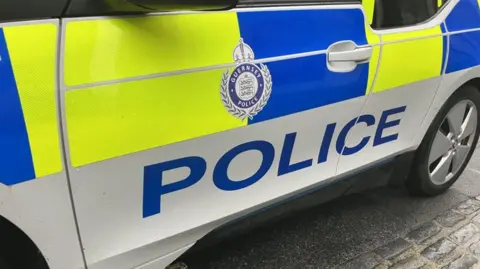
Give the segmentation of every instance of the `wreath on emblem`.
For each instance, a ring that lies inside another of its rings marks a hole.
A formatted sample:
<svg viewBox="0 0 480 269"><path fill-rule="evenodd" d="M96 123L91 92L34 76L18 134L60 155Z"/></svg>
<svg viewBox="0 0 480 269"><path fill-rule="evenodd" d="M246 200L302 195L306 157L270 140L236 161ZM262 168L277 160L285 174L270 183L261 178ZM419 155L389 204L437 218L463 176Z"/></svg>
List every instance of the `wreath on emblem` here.
<svg viewBox="0 0 480 269"><path fill-rule="evenodd" d="M264 107L267 103L270 97L272 88L272 83L270 73L268 69L264 64L260 64L265 80L265 92L262 96L258 103L257 103L248 111L241 109L234 105L231 99L228 95L228 89L229 69L224 72L222 77L221 92L220 92L223 103L228 112L239 119L244 120L247 116L251 119L259 113Z"/></svg>
<svg viewBox="0 0 480 269"><path fill-rule="evenodd" d="M272 81L269 69L263 64L256 65L252 63L254 58L252 49L240 39L240 44L234 49L234 60L238 64L231 74L229 69L225 70L222 76L220 95L225 108L232 115L242 121L247 118L253 119L266 105L271 95L272 89ZM243 82L243 86L238 84L238 82ZM244 79L239 78L244 74ZM237 89L241 86L242 90Z"/></svg>

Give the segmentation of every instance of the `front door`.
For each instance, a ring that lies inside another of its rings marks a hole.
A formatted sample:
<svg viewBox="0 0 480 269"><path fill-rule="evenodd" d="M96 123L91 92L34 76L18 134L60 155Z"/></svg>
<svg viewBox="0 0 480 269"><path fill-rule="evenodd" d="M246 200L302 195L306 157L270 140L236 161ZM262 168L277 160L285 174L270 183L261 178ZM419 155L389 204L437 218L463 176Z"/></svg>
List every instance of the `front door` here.
<svg viewBox="0 0 480 269"><path fill-rule="evenodd" d="M157 264L165 265L210 231L229 221L323 183L334 176L339 156L335 145L340 133L346 140L345 125L357 117L364 104L375 74L379 51L379 38L368 29L360 2L341 0L342 4L301 6L293 1L287 5L284 1L249 2L232 11L209 13L163 13L146 16L77 18L63 20L63 55L61 81L62 118L67 145L69 174L82 243L89 268L130 268L179 250Z"/></svg>

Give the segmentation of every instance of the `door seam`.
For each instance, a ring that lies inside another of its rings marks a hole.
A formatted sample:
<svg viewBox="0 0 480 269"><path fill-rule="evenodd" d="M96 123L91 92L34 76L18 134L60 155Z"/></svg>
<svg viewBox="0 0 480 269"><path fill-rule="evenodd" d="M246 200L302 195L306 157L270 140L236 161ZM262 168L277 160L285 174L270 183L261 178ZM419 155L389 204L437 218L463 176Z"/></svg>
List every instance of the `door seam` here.
<svg viewBox="0 0 480 269"><path fill-rule="evenodd" d="M63 39L64 38L63 23L62 19L59 19L59 22L57 32L56 65L56 88L57 114L58 126L60 134L59 138L62 155L62 161L66 177L70 201L71 203L73 216L78 239L83 262L86 269L88 268L87 264L82 240L80 235L80 231L78 222L78 218L76 213L74 200L67 160L66 141L65 143L66 138L65 133L63 127L64 123L62 119L62 113L63 107L61 95L65 93L61 89L61 85L63 72L62 63L64 54L62 53L64 44Z"/></svg>

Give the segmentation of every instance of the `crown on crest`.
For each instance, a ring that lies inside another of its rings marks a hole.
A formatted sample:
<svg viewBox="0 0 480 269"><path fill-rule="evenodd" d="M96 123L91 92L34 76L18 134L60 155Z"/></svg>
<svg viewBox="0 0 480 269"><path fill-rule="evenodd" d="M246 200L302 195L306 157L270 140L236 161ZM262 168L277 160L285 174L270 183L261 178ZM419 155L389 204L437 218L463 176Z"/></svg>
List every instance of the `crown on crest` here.
<svg viewBox="0 0 480 269"><path fill-rule="evenodd" d="M238 45L235 48L233 52L233 56L234 60L236 63L240 63L252 61L254 60L254 55L253 51L250 46L244 43L242 38L241 38Z"/></svg>

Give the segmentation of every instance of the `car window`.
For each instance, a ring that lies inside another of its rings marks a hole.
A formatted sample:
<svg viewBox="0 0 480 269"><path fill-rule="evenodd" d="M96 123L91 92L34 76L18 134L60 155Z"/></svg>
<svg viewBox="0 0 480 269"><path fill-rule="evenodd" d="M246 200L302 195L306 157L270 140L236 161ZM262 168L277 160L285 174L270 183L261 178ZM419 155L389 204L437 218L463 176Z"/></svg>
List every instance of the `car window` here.
<svg viewBox="0 0 480 269"><path fill-rule="evenodd" d="M46 0L42 1L34 0L0 0L0 22L10 21L17 20L30 20L47 18L60 16L67 3L67 0Z"/></svg>
<svg viewBox="0 0 480 269"><path fill-rule="evenodd" d="M376 0L375 5L372 26L372 28L379 29L401 27L409 26L421 23L433 17L437 12L448 0Z"/></svg>

